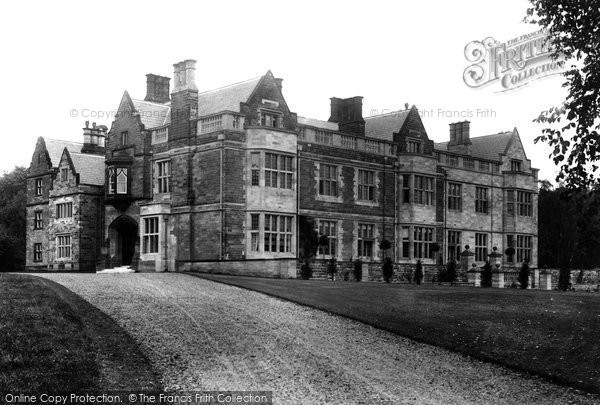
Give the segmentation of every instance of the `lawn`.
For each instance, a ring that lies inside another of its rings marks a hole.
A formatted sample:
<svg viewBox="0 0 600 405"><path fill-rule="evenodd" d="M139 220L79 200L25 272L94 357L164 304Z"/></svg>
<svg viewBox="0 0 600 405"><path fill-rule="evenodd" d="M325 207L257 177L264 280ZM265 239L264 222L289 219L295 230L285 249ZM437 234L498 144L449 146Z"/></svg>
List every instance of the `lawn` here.
<svg viewBox="0 0 600 405"><path fill-rule="evenodd" d="M132 338L109 317L67 289L51 281L31 276L0 273L0 393L20 393L32 395L42 393L68 393L117 390L160 390L160 383L152 370L150 363L139 350Z"/></svg>
<svg viewBox="0 0 600 405"><path fill-rule="evenodd" d="M485 289L470 287L448 287L428 285L340 282L315 280L269 279L193 273L193 275L257 291L354 319L418 341L442 347L481 359L544 377L554 382L575 387L589 392L600 393L600 294L533 290Z"/></svg>

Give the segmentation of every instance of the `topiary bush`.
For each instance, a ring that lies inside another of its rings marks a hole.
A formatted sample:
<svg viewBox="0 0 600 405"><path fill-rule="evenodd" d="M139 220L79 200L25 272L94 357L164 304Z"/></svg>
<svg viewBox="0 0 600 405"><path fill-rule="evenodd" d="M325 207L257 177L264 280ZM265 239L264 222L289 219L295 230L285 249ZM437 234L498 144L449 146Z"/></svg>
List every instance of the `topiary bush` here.
<svg viewBox="0 0 600 405"><path fill-rule="evenodd" d="M362 281L362 261L359 259L358 259L353 262L353 269L355 281L359 282Z"/></svg>
<svg viewBox="0 0 600 405"><path fill-rule="evenodd" d="M390 282L393 276L393 263L391 258L387 257L384 260L382 268L383 276L385 282L388 283Z"/></svg>
<svg viewBox="0 0 600 405"><path fill-rule="evenodd" d="M483 267L483 269L481 275L481 287L488 288L492 286L492 266L489 261L486 261L486 262Z"/></svg>
<svg viewBox="0 0 600 405"><path fill-rule="evenodd" d="M422 263L420 259L418 260L417 260L414 278L417 285L420 285L424 276Z"/></svg>
<svg viewBox="0 0 600 405"><path fill-rule="evenodd" d="M529 282L530 271L529 266L527 262L523 262L518 275L518 279L520 286L521 289L527 289Z"/></svg>
<svg viewBox="0 0 600 405"><path fill-rule="evenodd" d="M300 275L302 279L307 280L311 278L313 273L309 263L308 260L305 260L301 267L300 274Z"/></svg>

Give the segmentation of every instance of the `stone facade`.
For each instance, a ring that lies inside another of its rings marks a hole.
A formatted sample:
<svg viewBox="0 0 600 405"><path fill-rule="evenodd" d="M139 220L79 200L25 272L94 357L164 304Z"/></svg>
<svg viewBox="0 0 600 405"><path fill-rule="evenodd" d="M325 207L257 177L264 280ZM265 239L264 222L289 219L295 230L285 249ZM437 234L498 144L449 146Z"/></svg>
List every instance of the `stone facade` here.
<svg viewBox="0 0 600 405"><path fill-rule="evenodd" d="M474 262L481 267L495 246L500 253L513 246L515 255L502 255L501 265L516 266L527 259L534 268L537 264L537 171L527 159L517 130L481 137L470 137L470 122L451 123L449 143L435 143L429 139L416 107L376 117L362 117L362 97L332 98L329 121L300 117L290 110L282 94L282 81L270 72L259 78L210 91L198 91L195 80L195 61L187 60L174 65L173 88L169 94L169 78L148 74L146 99L134 99L125 91L104 145L87 142L85 147L64 148L64 158L48 158L42 138L36 147L28 181L28 217L33 224L36 212L43 212L44 230L28 230L28 266L54 270L62 261L76 269L130 265L141 271L215 271L224 273L295 277L298 272L298 218L311 217L320 233L328 236L328 244L319 248L319 259L336 258L341 264L361 259L376 276L384 254L379 247L384 239L392 244L387 253L401 274L420 260L432 275L440 264L459 259L467 244L474 253ZM102 184L81 184L76 166L69 185L56 180L70 152L95 154L103 150ZM71 260L57 260L56 234L71 234ZM57 221L54 206L68 200L73 202L73 219ZM33 248L36 243L44 245L43 261L33 263ZM42 195L36 195L36 181L44 183Z"/></svg>

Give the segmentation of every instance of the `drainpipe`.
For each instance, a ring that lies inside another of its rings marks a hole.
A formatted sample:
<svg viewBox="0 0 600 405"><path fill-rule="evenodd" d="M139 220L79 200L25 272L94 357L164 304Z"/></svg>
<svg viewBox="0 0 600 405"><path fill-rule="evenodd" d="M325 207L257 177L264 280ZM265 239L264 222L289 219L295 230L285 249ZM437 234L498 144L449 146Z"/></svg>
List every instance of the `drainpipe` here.
<svg viewBox="0 0 600 405"><path fill-rule="evenodd" d="M169 219L167 215L163 216L164 221L164 225L163 246L163 256L164 272L169 271L168 264L168 245L169 247L168 240L168 223Z"/></svg>
<svg viewBox="0 0 600 405"><path fill-rule="evenodd" d="M224 214L223 191L223 158L224 138L223 134L219 135L221 143L220 154L220 240L219 261L223 260L224 245Z"/></svg>
<svg viewBox="0 0 600 405"><path fill-rule="evenodd" d="M442 247L443 251L442 256L445 264L448 260L447 253L448 255L447 242L447 197L446 193L447 187L447 170L442 168L443 178L443 188L442 192L443 200L443 228L442 243ZM460 247L459 250L460 252Z"/></svg>
<svg viewBox="0 0 600 405"><path fill-rule="evenodd" d="M296 236L295 240L296 244L295 249L296 247L296 260L298 263L300 259L299 256L299 230L300 194L300 153L299 153L302 149L301 145L297 145L296 164L296 222L295 226L296 230Z"/></svg>

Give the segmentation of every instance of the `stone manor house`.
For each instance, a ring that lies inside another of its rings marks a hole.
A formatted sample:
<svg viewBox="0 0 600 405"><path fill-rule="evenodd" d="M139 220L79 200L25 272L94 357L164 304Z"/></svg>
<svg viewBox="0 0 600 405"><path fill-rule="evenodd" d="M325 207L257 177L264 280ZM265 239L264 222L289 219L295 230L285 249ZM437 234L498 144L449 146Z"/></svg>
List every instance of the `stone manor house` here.
<svg viewBox="0 0 600 405"><path fill-rule="evenodd" d="M380 240L388 239L393 247L386 253L401 265L421 261L430 265L460 258L467 244L475 263L482 266L494 249L503 254L508 246L515 248L515 255L501 257L502 266L517 266L524 261L537 266L537 173L525 153L517 129L473 138L468 121L450 123L447 143L431 142L415 106L385 115L363 117L361 97L331 98L331 113L327 121L299 116L290 110L282 94L282 81L269 71L264 76L214 90L198 90L195 80L195 60L186 60L174 65L173 89L168 78L148 73L145 99L133 99L125 90L110 128L85 122L82 144L38 137L29 170L27 204L27 270L91 270L131 264L140 271L213 271L295 278L298 267L300 217L312 218L319 233L329 237L327 245L320 247L318 257L349 261L359 258L364 262L381 262Z"/></svg>

